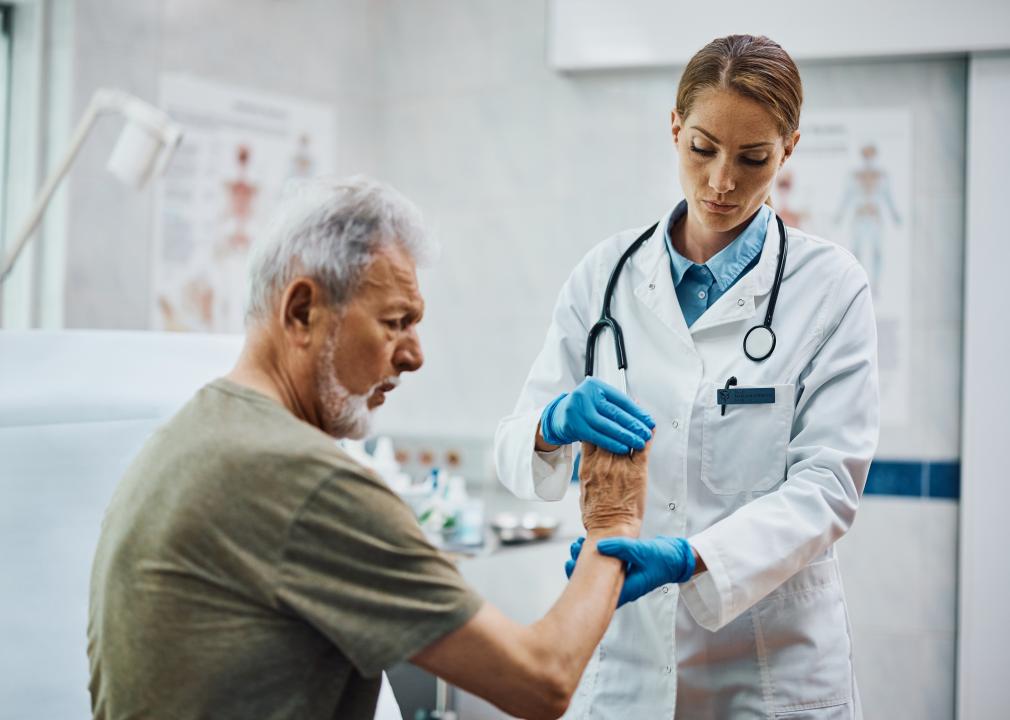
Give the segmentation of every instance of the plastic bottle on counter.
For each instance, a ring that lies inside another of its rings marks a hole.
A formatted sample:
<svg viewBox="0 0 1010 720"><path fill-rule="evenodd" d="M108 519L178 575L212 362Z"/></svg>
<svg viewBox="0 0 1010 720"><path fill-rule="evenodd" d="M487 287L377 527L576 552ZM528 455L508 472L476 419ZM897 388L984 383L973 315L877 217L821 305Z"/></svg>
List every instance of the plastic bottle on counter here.
<svg viewBox="0 0 1010 720"><path fill-rule="evenodd" d="M408 491L411 485L410 477L402 469L395 457L395 451L392 440L387 436L379 436L372 454L373 467L376 471L396 493L402 494Z"/></svg>

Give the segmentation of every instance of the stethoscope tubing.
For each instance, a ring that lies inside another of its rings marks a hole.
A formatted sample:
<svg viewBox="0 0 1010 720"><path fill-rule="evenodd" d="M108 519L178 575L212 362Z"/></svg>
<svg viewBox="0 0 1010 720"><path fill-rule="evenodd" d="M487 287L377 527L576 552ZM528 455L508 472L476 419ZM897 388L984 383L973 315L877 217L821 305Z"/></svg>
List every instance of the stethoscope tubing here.
<svg viewBox="0 0 1010 720"><path fill-rule="evenodd" d="M593 376L596 341L600 333L609 328L614 337L617 358L618 370L625 371L627 367L627 356L622 329L610 311L610 305L617 282L624 265L627 261L654 233L658 226L658 221L639 236L622 255L611 274L604 292L603 305L600 318L590 329L588 334L585 367L585 373L586 377Z"/></svg>
<svg viewBox="0 0 1010 720"><path fill-rule="evenodd" d="M595 349L599 335L605 330L609 329L613 335L618 368L624 378L626 374L628 362L622 327L611 313L611 303L621 271L628 260L655 233L659 223L657 222L638 237L623 253L612 271L604 292L601 316L589 330L585 356L585 376L593 376L595 363ZM750 359L756 362L764 361L771 355L778 341L772 329L772 322L784 273L788 249L787 232L783 220L776 214L776 222L779 230L780 240L776 272L763 324L752 327L744 337L744 353ZM770 348L764 354L752 355L747 348L747 340L755 330L765 329L771 336ZM627 395L627 383L625 378L625 392Z"/></svg>

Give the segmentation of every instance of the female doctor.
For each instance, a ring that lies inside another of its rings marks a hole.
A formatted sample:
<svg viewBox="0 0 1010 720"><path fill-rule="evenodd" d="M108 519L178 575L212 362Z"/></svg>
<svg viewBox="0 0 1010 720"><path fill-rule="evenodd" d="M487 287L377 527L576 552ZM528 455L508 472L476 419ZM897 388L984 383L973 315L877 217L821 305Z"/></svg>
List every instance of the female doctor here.
<svg viewBox="0 0 1010 720"><path fill-rule="evenodd" d="M628 570L620 608L584 674L567 718L787 718L791 720L862 717L852 667L851 637L834 544L852 525L879 433L875 321L866 274L849 252L830 242L784 227L766 202L777 173L797 146L802 89L797 67L781 47L764 37L732 36L715 40L693 56L683 73L671 122L684 198L653 226L622 232L594 247L575 269L560 292L544 347L535 361L513 414L502 420L496 434L496 464L501 481L520 498L559 500L570 484L575 442L589 442L617 454L640 450L653 431L647 506L640 540L617 538L601 543L598 550L625 559ZM611 325L596 338L601 315L621 330L624 358Z"/></svg>

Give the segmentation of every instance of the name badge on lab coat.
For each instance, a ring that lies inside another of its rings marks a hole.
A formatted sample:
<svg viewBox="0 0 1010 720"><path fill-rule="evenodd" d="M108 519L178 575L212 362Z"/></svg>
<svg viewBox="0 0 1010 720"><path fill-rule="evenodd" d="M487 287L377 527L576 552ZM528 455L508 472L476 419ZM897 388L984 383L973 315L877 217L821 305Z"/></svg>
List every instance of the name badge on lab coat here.
<svg viewBox="0 0 1010 720"><path fill-rule="evenodd" d="M717 405L750 404L774 404L776 396L774 387L754 387L752 388L739 388L717 389Z"/></svg>

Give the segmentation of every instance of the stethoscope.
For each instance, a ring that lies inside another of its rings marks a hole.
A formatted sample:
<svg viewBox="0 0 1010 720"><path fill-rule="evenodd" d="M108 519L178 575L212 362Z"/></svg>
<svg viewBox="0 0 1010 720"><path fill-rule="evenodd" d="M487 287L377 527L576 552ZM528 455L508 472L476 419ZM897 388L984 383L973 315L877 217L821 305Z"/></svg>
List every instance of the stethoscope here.
<svg viewBox="0 0 1010 720"><path fill-rule="evenodd" d="M610 305L619 276L626 262L655 232L660 223L656 223L636 239L622 255L612 271L604 293L602 310L599 320L593 325L588 334L586 351L585 372L586 377L593 375L596 340L603 331L609 329L613 334L619 372L626 395L628 390L626 374L627 358L623 332L618 322L611 314ZM776 346L776 336L771 326L787 257L787 233L782 219L776 214L780 240L776 273L763 324L751 327L743 339L743 349L746 356L754 362L761 362L770 357Z"/></svg>

